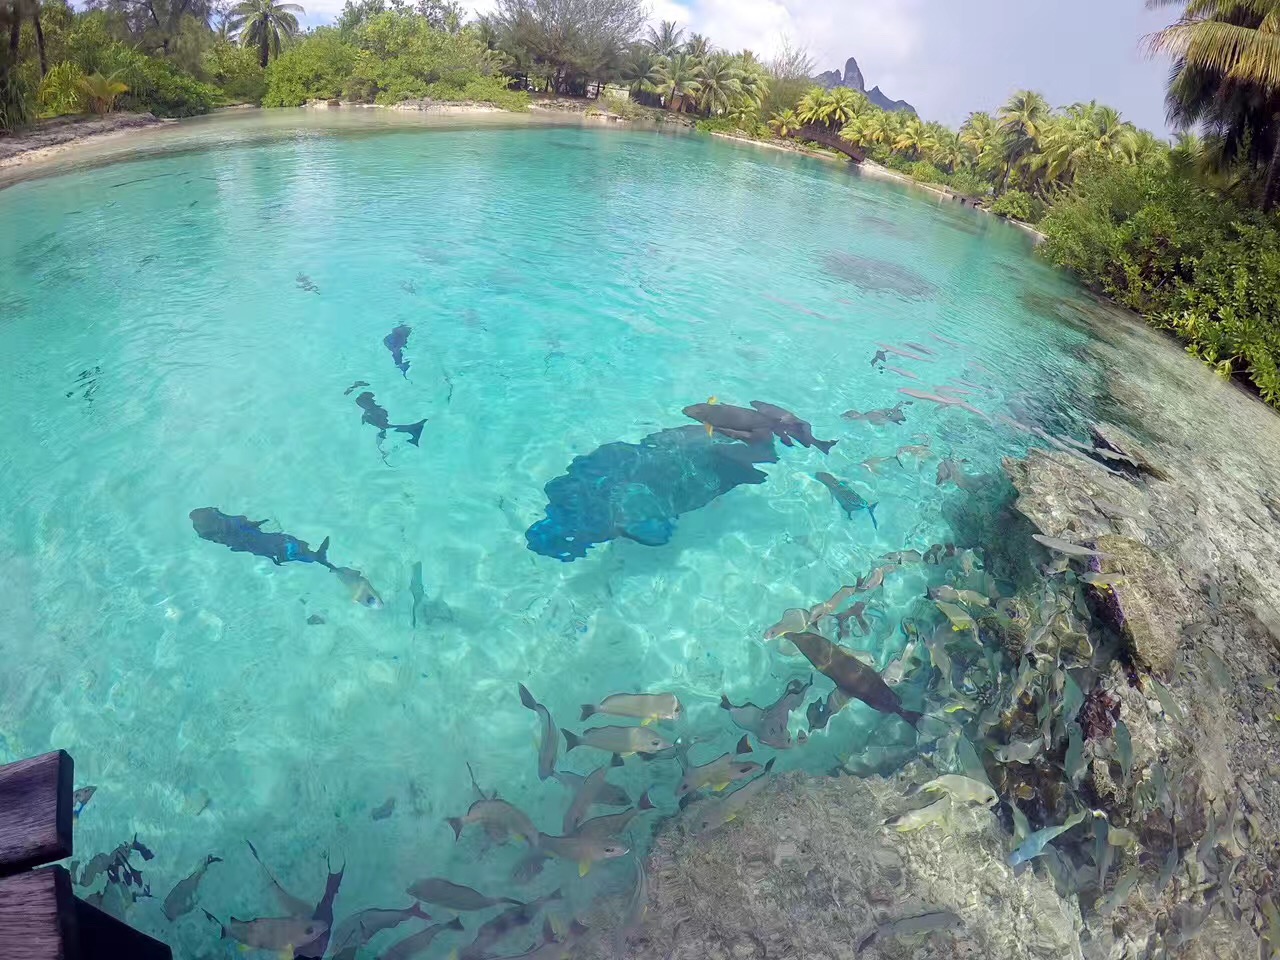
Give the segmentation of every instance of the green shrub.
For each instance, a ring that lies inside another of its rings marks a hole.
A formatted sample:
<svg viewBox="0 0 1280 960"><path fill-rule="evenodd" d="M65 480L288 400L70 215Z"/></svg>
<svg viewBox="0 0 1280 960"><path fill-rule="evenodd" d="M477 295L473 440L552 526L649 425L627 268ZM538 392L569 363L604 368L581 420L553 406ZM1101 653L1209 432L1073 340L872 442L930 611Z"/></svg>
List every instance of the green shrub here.
<svg viewBox="0 0 1280 960"><path fill-rule="evenodd" d="M889 152L884 157L882 164L893 171L909 174L912 166L911 161L900 154Z"/></svg>
<svg viewBox="0 0 1280 960"><path fill-rule="evenodd" d="M597 113L610 113L632 121L642 115L640 108L627 96L616 95L605 92L597 100L596 105L588 110L588 114Z"/></svg>
<svg viewBox="0 0 1280 960"><path fill-rule="evenodd" d="M319 29L285 50L283 54L271 63L266 72L266 90L262 100L264 106L298 106L311 99L331 99L341 97L350 81L357 54L355 47L341 39L335 29ZM372 99L372 92L367 99Z"/></svg>
<svg viewBox="0 0 1280 960"><path fill-rule="evenodd" d="M266 73L259 63L257 51L221 40L205 51L202 64L204 72L221 91L225 100L231 103L261 103L266 91Z"/></svg>
<svg viewBox="0 0 1280 960"><path fill-rule="evenodd" d="M35 91L28 71L18 68L9 70L0 83L0 131L14 130L24 127L34 119Z"/></svg>
<svg viewBox="0 0 1280 960"><path fill-rule="evenodd" d="M964 196L978 198L984 197L989 193L991 188L989 183L973 171L961 169L948 176L945 182L953 191Z"/></svg>
<svg viewBox="0 0 1280 960"><path fill-rule="evenodd" d="M38 95L38 104L42 116L58 116L84 112L86 108L81 81L85 78L85 74L77 64L67 61L63 61L52 66L40 84Z"/></svg>
<svg viewBox="0 0 1280 960"><path fill-rule="evenodd" d="M946 174L932 163L926 160L918 160L909 164L906 172L916 181L925 183L942 184L946 182Z"/></svg>
<svg viewBox="0 0 1280 960"><path fill-rule="evenodd" d="M408 99L427 98L451 100L474 99L468 91L489 102L524 103L522 98L505 97L506 83L497 78L501 64L500 56L487 48L472 31L449 33L433 29L427 20L406 10L389 10L370 17L352 32L358 52L352 69L349 90L383 104L391 104Z"/></svg>
<svg viewBox="0 0 1280 960"><path fill-rule="evenodd" d="M119 80L128 85L128 91L118 99L119 109L150 112L161 117L183 117L207 113L221 98L217 89L182 72L166 61L129 51L128 62L115 71Z"/></svg>
<svg viewBox="0 0 1280 960"><path fill-rule="evenodd" d="M1237 204L1159 165L1115 165L1081 172L1072 189L1058 199L1041 224L1047 238L1040 250L1049 260L1076 273L1085 283L1144 313L1153 324L1171 330L1188 343L1188 349L1224 373L1247 375L1267 402L1280 406L1280 237L1274 218Z"/></svg>
<svg viewBox="0 0 1280 960"><path fill-rule="evenodd" d="M1039 199L1024 191L1014 189L1002 194L991 206L991 211L996 214L1032 224L1039 222L1044 214L1044 204Z"/></svg>

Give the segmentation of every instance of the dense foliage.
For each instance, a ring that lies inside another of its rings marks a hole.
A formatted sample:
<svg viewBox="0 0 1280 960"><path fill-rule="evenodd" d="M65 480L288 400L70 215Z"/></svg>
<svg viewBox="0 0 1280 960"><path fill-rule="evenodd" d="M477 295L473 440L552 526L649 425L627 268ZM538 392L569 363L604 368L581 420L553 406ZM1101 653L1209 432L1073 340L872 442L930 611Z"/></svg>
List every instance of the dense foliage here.
<svg viewBox="0 0 1280 960"><path fill-rule="evenodd" d="M480 100L516 109L527 104L527 94L511 90L501 71L503 58L488 48L476 31L467 28L452 32L435 29L427 19L405 8L377 12L348 23L348 29L320 28L291 47L267 69L266 106L294 106L311 99L341 98L361 102L394 103L409 99Z"/></svg>
<svg viewBox="0 0 1280 960"><path fill-rule="evenodd" d="M1267 401L1280 405L1280 234L1273 216L1241 205L1177 172L1166 159L1135 166L1096 165L1082 172L1073 189L1056 202L1041 224L1048 237L1042 248L1048 259L1075 272L1081 279L1188 341L1190 351L1216 366L1221 374L1246 374Z"/></svg>

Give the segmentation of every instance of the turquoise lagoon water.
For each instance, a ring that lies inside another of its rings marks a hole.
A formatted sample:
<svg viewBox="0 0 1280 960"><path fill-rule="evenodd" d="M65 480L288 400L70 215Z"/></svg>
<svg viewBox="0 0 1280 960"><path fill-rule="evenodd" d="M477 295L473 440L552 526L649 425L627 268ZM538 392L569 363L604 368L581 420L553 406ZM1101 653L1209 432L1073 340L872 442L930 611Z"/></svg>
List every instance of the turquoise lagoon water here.
<svg viewBox="0 0 1280 960"><path fill-rule="evenodd" d="M1090 334L1067 319L1090 303L1032 256L1028 238L1003 224L824 162L689 136L533 125L508 128L308 131L156 155L16 185L0 193L0 605L0 761L63 747L76 756L77 784L98 787L75 829L80 861L138 835L156 859L135 860L157 898L108 904L188 957L235 954L198 909L170 924L159 909L165 893L209 854L220 856L200 887L200 905L223 919L280 913L245 839L298 897L319 899L329 859L346 865L337 918L368 906L405 906L410 881L437 874L496 893L528 896L562 885L575 905L629 874L629 864L604 864L581 879L574 864L555 863L525 889L508 879L518 848L485 849L481 830L455 840L446 822L474 799L467 770L556 834L570 793L536 777L536 720L516 696L524 682L564 727L579 731L578 706L622 690L672 690L687 714L665 732L711 737L692 757L709 760L738 739L718 698L770 703L809 666L761 643L761 632L788 608L820 602L893 550L958 540L996 501L935 483L938 457L965 458L970 475L996 474L1001 457L1023 453L1028 435L957 407L915 402L902 425L849 422L841 412L892 406L903 388L981 383L968 400L981 410L1080 438L1105 390L1078 357ZM830 453L782 446L765 485L739 487L681 518L666 546L613 540L569 564L531 552L523 534L547 506L542 486L599 446L688 423L680 409L714 395L729 404L761 399L793 410L838 444ZM197 538L187 514L203 505L263 519L364 573L386 603L380 611L357 606L340 580L313 563L280 565ZM911 747L910 731L856 703L802 747L778 754L777 769L824 769L869 745ZM872 635L849 639L885 665L904 644L897 622L925 588L924 573L893 575L871 603ZM631 760L613 779L672 814L677 764ZM427 419L419 448L393 432L381 443L346 390L363 380L396 424ZM855 482L878 510L847 520L812 474L822 469ZM924 344L928 363L890 354L891 373L871 366L878 344ZM931 457L870 472L861 462L923 443ZM382 339L399 324L411 326L403 377ZM581 748L560 763L585 774L605 756ZM410 579L418 562L427 596L414 627ZM644 816L627 836L641 850L656 818Z"/></svg>

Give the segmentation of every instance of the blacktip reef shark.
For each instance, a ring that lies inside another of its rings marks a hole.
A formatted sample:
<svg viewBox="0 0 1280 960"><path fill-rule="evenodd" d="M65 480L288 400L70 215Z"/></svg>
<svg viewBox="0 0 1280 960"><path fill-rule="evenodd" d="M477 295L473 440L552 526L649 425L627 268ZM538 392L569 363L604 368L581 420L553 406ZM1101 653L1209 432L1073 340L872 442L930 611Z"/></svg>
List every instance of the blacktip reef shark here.
<svg viewBox="0 0 1280 960"><path fill-rule="evenodd" d="M377 592L360 572L351 568L334 566L328 559L329 537L325 538L318 549L314 550L306 543L287 533L271 533L261 530L267 519L254 521L243 515L228 515L214 507L202 507L191 511L189 515L196 533L200 538L226 546L234 552L243 552L269 559L278 566L288 562L317 563L327 568L352 590L352 601L371 609L380 609L383 604Z"/></svg>

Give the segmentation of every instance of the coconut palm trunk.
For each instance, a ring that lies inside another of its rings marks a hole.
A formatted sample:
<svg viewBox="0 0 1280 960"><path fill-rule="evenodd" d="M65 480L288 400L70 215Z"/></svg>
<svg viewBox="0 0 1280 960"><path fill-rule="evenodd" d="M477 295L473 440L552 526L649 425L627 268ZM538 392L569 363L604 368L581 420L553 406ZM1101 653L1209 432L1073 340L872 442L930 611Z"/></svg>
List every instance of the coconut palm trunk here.
<svg viewBox="0 0 1280 960"><path fill-rule="evenodd" d="M32 15L40 68L40 75L42 80L48 71L48 66L45 39L41 22L38 1L33 8Z"/></svg>
<svg viewBox="0 0 1280 960"><path fill-rule="evenodd" d="M1275 136L1275 140L1265 174L1262 206L1264 211L1271 212L1280 200L1280 129Z"/></svg>

